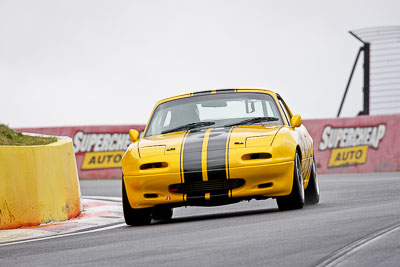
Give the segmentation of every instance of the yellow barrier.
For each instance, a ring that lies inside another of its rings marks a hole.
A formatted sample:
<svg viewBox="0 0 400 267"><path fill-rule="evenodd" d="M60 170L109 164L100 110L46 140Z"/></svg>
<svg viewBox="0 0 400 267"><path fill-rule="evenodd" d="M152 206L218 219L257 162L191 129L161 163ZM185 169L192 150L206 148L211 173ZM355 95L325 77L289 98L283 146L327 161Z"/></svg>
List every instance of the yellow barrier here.
<svg viewBox="0 0 400 267"><path fill-rule="evenodd" d="M79 215L81 210L80 191L75 158L72 143L72 139L60 139L53 144L37 146L0 146L0 229L9 229L24 226L30 226L53 221L63 221Z"/></svg>

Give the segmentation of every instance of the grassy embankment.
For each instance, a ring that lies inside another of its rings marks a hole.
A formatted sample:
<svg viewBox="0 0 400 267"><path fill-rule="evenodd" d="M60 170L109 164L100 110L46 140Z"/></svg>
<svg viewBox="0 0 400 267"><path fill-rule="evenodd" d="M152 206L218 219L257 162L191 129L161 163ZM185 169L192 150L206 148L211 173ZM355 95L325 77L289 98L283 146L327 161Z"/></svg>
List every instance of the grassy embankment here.
<svg viewBox="0 0 400 267"><path fill-rule="evenodd" d="M28 136L9 128L9 127L3 124L0 124L0 145L10 145L21 146L40 145L44 145L52 143L57 141L57 138L53 137Z"/></svg>

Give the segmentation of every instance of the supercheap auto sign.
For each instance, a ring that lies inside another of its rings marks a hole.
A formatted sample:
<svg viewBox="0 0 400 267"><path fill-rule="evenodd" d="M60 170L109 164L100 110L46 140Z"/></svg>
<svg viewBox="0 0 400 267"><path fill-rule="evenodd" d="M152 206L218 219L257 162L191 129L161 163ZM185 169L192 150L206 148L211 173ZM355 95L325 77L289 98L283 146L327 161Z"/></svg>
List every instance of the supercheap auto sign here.
<svg viewBox="0 0 400 267"><path fill-rule="evenodd" d="M369 148L379 149L379 142L383 139L386 131L386 124L380 124L380 125L364 127L355 127L333 128L331 126L327 126L323 129L322 136L319 146L319 151L331 150L328 166L329 167L347 166L359 164L365 164Z"/></svg>
<svg viewBox="0 0 400 267"><path fill-rule="evenodd" d="M398 126L400 125L400 115L384 115L380 116L362 116L351 118L307 120L304 123L312 136L314 141L314 149L317 165L317 171L320 173L338 173L392 171L396 171L400 170L400 131Z"/></svg>
<svg viewBox="0 0 400 267"><path fill-rule="evenodd" d="M130 143L129 134L125 133L86 133L82 131L79 131L74 134L73 141L74 149L75 153L84 153L83 161L81 167L82 170L113 168L121 167L122 156Z"/></svg>

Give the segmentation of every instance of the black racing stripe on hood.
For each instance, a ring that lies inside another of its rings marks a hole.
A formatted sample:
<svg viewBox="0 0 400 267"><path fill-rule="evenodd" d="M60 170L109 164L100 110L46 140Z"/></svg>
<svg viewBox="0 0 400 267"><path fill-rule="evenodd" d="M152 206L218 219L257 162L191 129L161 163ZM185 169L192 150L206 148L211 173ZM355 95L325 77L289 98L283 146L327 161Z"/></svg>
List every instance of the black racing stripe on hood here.
<svg viewBox="0 0 400 267"><path fill-rule="evenodd" d="M203 178L202 177L202 148L205 132L203 131L190 131L187 135L185 141L182 158L183 179L184 183L192 184L198 182L202 182ZM187 196L188 198L193 197L200 197L204 198L204 194L198 193L192 193Z"/></svg>
<svg viewBox="0 0 400 267"><path fill-rule="evenodd" d="M207 151L203 151L203 145L206 131L202 130L198 131L191 131L186 134L183 143L183 148L181 152L181 171L183 186L189 188L193 188L193 192L187 192L187 202L196 202L200 203L205 200L205 194L210 192L210 200L217 201L223 201L229 199L229 189L209 189L211 191L195 190L198 186L207 184L208 186L212 184L219 185L223 185L228 178L229 180L227 169L228 167L227 156L229 146L228 141L230 138L232 128L219 128L210 130L208 138ZM202 154L207 152L206 162L207 170L207 181L203 182L203 173Z"/></svg>
<svg viewBox="0 0 400 267"><path fill-rule="evenodd" d="M219 180L223 181L228 179L227 174L227 164L226 160L227 148L227 141L229 137L230 133L230 129L227 128L223 129L213 129L210 133L207 150L207 175L209 181L215 180ZM211 199L216 196L228 196L229 190L227 189L220 190L211 192Z"/></svg>

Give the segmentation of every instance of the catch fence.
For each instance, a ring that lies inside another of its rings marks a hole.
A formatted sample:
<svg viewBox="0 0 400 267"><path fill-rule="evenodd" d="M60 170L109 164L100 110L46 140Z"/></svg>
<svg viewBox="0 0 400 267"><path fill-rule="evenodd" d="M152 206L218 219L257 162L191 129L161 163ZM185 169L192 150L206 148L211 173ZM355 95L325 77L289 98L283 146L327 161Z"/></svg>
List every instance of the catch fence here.
<svg viewBox="0 0 400 267"><path fill-rule="evenodd" d="M400 26L381 26L349 31L353 36L364 44L360 49L356 58L338 113L337 117L339 117L353 74L361 52L364 54L364 65L363 108L359 115L400 114Z"/></svg>

